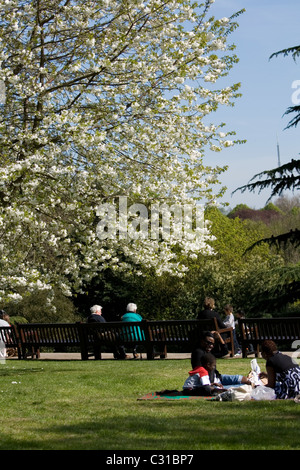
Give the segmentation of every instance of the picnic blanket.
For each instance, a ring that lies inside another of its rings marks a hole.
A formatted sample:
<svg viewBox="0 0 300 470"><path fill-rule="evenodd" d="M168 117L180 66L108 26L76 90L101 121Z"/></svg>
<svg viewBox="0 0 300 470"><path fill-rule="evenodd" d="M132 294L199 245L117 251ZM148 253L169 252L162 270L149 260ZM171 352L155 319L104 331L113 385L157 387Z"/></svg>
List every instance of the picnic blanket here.
<svg viewBox="0 0 300 470"><path fill-rule="evenodd" d="M249 392L246 387L250 386L244 386L234 390L230 389L223 393L216 396L193 396L185 395L183 391L174 390L159 392L151 392L141 397L137 398L137 400L176 400L180 401L185 400L195 400L218 401L250 401L254 402L258 400L265 400L270 401L276 400L276 397L263 396L264 394L258 398L254 398ZM295 398L291 398L295 403L300 404L300 394Z"/></svg>
<svg viewBox="0 0 300 470"><path fill-rule="evenodd" d="M173 390L163 390L165 391L157 392L151 392L137 399L140 400L196 400L211 400L215 399L215 397L209 396L193 396L185 395L183 391Z"/></svg>

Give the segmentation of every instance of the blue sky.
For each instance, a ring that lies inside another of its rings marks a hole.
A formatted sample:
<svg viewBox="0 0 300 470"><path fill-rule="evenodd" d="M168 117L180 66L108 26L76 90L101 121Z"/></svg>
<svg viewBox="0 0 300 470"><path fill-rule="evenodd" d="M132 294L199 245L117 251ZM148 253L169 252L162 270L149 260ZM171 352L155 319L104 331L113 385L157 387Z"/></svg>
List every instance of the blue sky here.
<svg viewBox="0 0 300 470"><path fill-rule="evenodd" d="M281 164L287 163L291 158L298 158L300 151L298 128L283 130L293 115L283 116L287 108L293 105L292 97L297 97L297 88L299 89L298 98L300 98L300 59L296 63L291 56L268 59L272 53L282 49L300 44L299 24L300 10L300 0L216 0L209 13L217 18L228 17L245 7L246 11L236 19L240 26L228 39L237 46L235 52L240 59L225 80L226 85L240 81L242 97L237 100L234 107L223 107L215 114L216 122L224 121L227 129L236 131L236 138L248 140L245 144L228 148L219 153L208 153L203 162L210 165L229 165L229 169L220 176L222 182L228 189L222 201L228 202L231 208L240 203L246 204L250 207L257 209L264 207L271 192L266 189L260 193L238 192L232 195L232 191L242 185L247 184L254 175L265 170L277 167L277 140L279 144ZM298 80L299 84L296 89L291 86Z"/></svg>

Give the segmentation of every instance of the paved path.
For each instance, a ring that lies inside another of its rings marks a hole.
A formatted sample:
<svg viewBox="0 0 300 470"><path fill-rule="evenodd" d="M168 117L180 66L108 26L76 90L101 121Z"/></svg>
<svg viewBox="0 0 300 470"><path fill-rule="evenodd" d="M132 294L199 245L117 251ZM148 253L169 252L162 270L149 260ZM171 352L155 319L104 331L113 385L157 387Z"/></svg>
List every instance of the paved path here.
<svg viewBox="0 0 300 470"><path fill-rule="evenodd" d="M81 356L80 353L46 353L41 352L40 359L38 360L81 360ZM167 359L190 359L190 353L182 353L178 354L172 353L168 353ZM102 353L102 360L114 360L113 353ZM142 353L142 359L147 361L146 353ZM132 354L128 354L129 358L128 360L133 360ZM161 360L158 356L155 360ZM94 360L93 358L88 360ZM139 360L139 358L134 361Z"/></svg>
<svg viewBox="0 0 300 470"><path fill-rule="evenodd" d="M80 353L53 353L41 352L39 360L81 360L81 356ZM191 355L190 353L168 353L166 360L170 360L190 359ZM102 360L114 360L113 353L102 353ZM146 353L142 353L142 359L147 361ZM132 354L128 353L129 359L133 361ZM224 358L232 359L229 355ZM160 360L159 356L154 360ZM10 359L17 359L17 357L9 358ZM236 357L242 357L242 354ZM88 360L94 360L93 358ZM135 360L140 360L139 358ZM253 357L255 356L251 356L251 358Z"/></svg>
<svg viewBox="0 0 300 470"><path fill-rule="evenodd" d="M81 360L81 356L80 353L53 353L41 352L40 359L38 360ZM166 360L170 360L190 359L191 356L190 353L168 353ZM102 353L102 360L114 360L113 353ZM221 359L229 359L233 360L236 358L242 358L241 354L233 358L228 355ZM146 353L142 353L142 359L147 361ZM293 355L293 351L283 352L288 355ZM254 354L248 357L249 361L255 357ZM129 358L128 360L133 360L132 354L128 354ZM11 358L7 358L8 360L13 359L18 359L16 356ZM158 356L155 360L161 360ZM88 360L94 360L93 358Z"/></svg>

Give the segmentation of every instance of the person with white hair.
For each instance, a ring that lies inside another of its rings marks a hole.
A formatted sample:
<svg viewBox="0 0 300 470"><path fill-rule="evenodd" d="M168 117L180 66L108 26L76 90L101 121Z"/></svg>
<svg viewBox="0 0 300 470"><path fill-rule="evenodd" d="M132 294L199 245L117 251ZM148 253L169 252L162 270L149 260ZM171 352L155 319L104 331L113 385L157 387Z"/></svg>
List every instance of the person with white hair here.
<svg viewBox="0 0 300 470"><path fill-rule="evenodd" d="M102 312L102 306L98 305L93 305L90 309L90 314L86 321L89 323L97 323L101 322L102 323L106 323L106 319L103 317ZM119 348L116 344L113 348L113 354L115 359L124 359L126 358L126 354L122 346L120 347Z"/></svg>
<svg viewBox="0 0 300 470"><path fill-rule="evenodd" d="M128 304L126 309L127 313L134 313L136 314L137 309L137 305L133 303L130 303ZM137 314L139 317L141 316Z"/></svg>
<svg viewBox="0 0 300 470"><path fill-rule="evenodd" d="M90 314L88 318L87 317L87 322L89 323L102 322L106 322L106 321L102 314L102 306L98 305L95 305L90 308Z"/></svg>
<svg viewBox="0 0 300 470"><path fill-rule="evenodd" d="M142 316L137 313L137 305L133 303L129 303L126 308L126 312L122 317L122 322L139 322L143 320ZM129 333L132 339L141 340L145 339L143 331L142 332L138 326L138 328L134 327L134 330L130 329ZM133 355L134 359L136 359L140 356L137 354L137 346L134 346L133 351ZM128 332L126 329L126 333L128 336ZM125 348L124 351L125 353Z"/></svg>

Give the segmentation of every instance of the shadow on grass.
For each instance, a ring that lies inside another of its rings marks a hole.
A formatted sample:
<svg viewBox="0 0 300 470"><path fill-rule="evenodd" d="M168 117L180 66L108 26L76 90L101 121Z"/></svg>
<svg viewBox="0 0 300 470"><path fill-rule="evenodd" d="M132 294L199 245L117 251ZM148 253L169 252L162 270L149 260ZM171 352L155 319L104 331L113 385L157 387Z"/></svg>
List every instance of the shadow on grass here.
<svg viewBox="0 0 300 470"><path fill-rule="evenodd" d="M30 373L43 372L45 371L41 368L16 368L8 369L0 368L0 377L4 376L26 375L24 374Z"/></svg>
<svg viewBox="0 0 300 470"><path fill-rule="evenodd" d="M45 369L47 368L39 367L36 368L32 367L25 367L1 368L0 366L0 377L19 375L25 375L29 373L45 372L47 373L49 372ZM69 373L67 374L77 373L77 374L82 372L82 370L73 368L74 369L62 368L57 368L59 369L52 368L51 371L51 375L55 373Z"/></svg>
<svg viewBox="0 0 300 470"><path fill-rule="evenodd" d="M30 441L15 442L8 436L4 437L6 449L83 450L204 450L261 450L282 449L295 450L300 449L299 435L300 429L300 406L292 401L288 402L208 403L203 407L187 404L181 406L180 416L170 417L170 408L178 407L178 403L156 404L142 406L139 413L135 409L134 414L124 417L122 412L111 417L96 416L92 419L85 421L45 426L36 430L38 438Z"/></svg>

